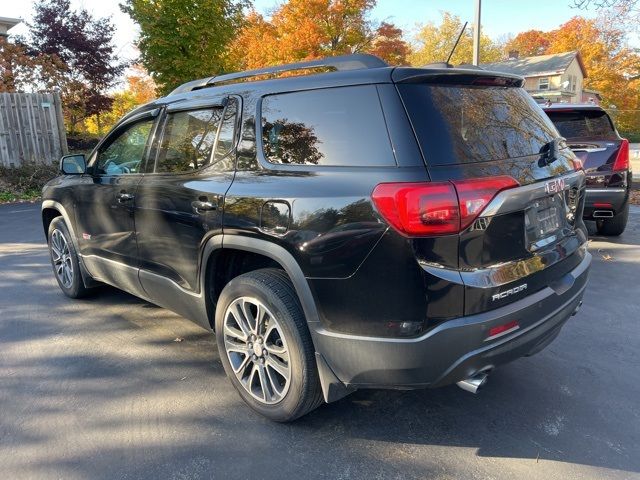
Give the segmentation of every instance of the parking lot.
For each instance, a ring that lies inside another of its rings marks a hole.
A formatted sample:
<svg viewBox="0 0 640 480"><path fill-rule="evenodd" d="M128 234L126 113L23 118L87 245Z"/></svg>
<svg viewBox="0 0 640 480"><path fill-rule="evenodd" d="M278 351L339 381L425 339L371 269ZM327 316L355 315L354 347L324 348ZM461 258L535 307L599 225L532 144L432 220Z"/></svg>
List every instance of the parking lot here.
<svg viewBox="0 0 640 480"><path fill-rule="evenodd" d="M622 237L612 240L594 237L589 245L594 261L582 311L568 323L557 340L538 355L520 360L493 372L485 389L475 396L456 387L422 391L360 391L336 403L326 405L292 424L274 424L247 409L224 376L213 336L172 313L106 286L88 300L72 301L62 295L51 272L37 204L0 205L0 453L2 478L79 478L259 479L516 478L640 478L640 209L633 207L629 227Z"/></svg>

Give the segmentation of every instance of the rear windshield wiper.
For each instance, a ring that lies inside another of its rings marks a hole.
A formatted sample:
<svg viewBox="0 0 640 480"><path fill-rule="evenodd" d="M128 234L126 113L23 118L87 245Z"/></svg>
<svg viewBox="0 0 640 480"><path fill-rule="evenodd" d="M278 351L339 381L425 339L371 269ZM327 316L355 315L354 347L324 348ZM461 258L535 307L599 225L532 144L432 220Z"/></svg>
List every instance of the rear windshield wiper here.
<svg viewBox="0 0 640 480"><path fill-rule="evenodd" d="M539 163L541 167L546 166L558 159L559 155L559 150L566 147L566 139L563 137L557 137L543 145L540 151L540 155Z"/></svg>

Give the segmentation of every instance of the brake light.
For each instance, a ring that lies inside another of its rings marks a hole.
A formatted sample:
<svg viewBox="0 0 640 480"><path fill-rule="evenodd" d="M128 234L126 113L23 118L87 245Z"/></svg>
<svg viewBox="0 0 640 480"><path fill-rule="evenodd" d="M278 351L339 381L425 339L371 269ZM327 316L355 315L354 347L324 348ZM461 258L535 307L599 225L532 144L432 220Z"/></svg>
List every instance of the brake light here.
<svg viewBox="0 0 640 480"><path fill-rule="evenodd" d="M574 168L577 171L582 170L584 169L584 165L582 159L575 157L577 158L573 158L572 161Z"/></svg>
<svg viewBox="0 0 640 480"><path fill-rule="evenodd" d="M390 225L402 234L409 236L433 236L459 233L469 226L500 191L520 185L513 178L506 176L493 177L446 182L416 183L384 183L377 185L372 194L372 199L379 212Z"/></svg>
<svg viewBox="0 0 640 480"><path fill-rule="evenodd" d="M622 141L615 161L613 167L613 171L624 171L629 169L629 143L627 139L622 139Z"/></svg>

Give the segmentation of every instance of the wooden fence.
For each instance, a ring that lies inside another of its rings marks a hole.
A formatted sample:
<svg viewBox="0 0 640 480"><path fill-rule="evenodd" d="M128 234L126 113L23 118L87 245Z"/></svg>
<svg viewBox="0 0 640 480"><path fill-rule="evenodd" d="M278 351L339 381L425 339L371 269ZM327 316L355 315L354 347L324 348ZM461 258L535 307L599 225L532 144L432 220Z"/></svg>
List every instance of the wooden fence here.
<svg viewBox="0 0 640 480"><path fill-rule="evenodd" d="M42 163L49 163L57 162L62 155L68 153L60 98L57 93L0 93L0 165L8 167L17 167L29 162Z"/></svg>

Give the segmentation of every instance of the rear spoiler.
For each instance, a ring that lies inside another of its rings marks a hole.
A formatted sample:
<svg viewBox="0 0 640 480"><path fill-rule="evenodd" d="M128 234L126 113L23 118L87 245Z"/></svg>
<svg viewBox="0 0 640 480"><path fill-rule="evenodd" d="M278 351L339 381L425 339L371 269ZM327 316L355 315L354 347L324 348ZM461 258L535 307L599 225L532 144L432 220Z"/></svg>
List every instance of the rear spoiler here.
<svg viewBox="0 0 640 480"><path fill-rule="evenodd" d="M522 87L524 84L524 77L496 72L487 71L480 69L442 68L404 68L400 67L395 69L392 74L392 80L396 83L420 83L452 85L498 86L501 87Z"/></svg>

